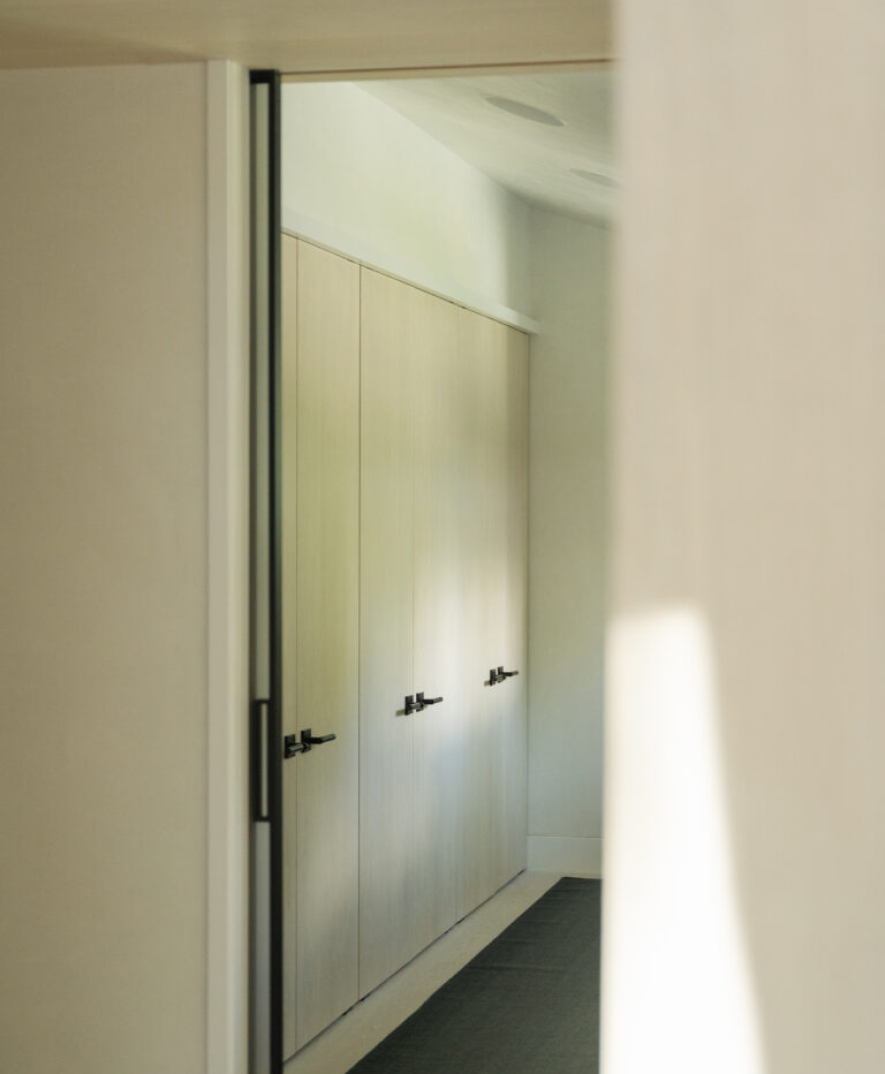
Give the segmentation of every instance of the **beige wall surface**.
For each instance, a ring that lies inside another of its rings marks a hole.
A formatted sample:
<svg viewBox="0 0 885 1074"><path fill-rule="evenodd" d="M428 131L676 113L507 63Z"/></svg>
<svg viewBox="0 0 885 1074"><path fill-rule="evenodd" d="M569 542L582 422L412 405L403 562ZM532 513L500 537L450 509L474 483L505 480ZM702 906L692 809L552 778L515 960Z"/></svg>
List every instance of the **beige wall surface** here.
<svg viewBox="0 0 885 1074"><path fill-rule="evenodd" d="M542 330L532 341L530 383L529 748L529 866L567 871L600 872L602 840L603 715L605 602L606 441L611 245L610 229L537 210L533 212L533 257L536 311Z"/></svg>
<svg viewBox="0 0 885 1074"><path fill-rule="evenodd" d="M468 0L305 0L284 4L276 0L177 0L173 3L157 3L152 0L42 0L38 5L24 0L0 0L0 66L11 67L173 62L189 59L226 57L251 68L276 68L291 72L439 66L519 64L535 61L578 61L612 56L610 0Z"/></svg>
<svg viewBox="0 0 885 1074"><path fill-rule="evenodd" d="M605 1074L822 1074L836 1070L873 1074L885 1068L885 861L881 849L885 827L885 555L885 300L885 151L885 11L877 0L745 0L730 2L624 0L621 146L625 178L615 395L614 621L607 739L605 964L603 1033Z"/></svg>
<svg viewBox="0 0 885 1074"><path fill-rule="evenodd" d="M3 520L0 566L0 848L0 1067L18 1074L192 1074L204 1068L205 945L206 481L205 130L204 67L197 65L0 74L0 143L6 147L0 179L0 327L0 516Z"/></svg>

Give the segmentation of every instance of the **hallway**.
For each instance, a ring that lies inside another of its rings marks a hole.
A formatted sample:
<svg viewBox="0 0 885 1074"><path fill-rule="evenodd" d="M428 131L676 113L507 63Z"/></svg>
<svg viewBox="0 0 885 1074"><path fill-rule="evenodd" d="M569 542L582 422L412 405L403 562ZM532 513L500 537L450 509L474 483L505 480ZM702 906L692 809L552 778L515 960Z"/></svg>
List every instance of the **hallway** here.
<svg viewBox="0 0 885 1074"><path fill-rule="evenodd" d="M365 1056L415 1012L480 953L551 890L563 878L558 874L524 872L452 929L342 1017L286 1064L286 1074L347 1074ZM374 1056L374 1063L391 1063L389 1053ZM596 1024L598 1012L587 1011L588 1026ZM539 1036L544 1037L542 1016L537 1028ZM435 1057L428 1054L427 1063L431 1065ZM561 925L557 919L554 930Z"/></svg>

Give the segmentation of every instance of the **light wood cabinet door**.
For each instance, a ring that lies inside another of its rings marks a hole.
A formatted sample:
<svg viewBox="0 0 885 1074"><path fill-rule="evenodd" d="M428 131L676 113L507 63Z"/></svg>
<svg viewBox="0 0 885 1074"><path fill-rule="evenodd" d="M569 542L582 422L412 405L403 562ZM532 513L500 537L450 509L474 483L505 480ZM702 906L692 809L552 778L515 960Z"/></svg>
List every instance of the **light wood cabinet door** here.
<svg viewBox="0 0 885 1074"><path fill-rule="evenodd" d="M469 505L463 494L463 467L459 450L462 386L457 362L458 310L454 305L412 287L411 304L418 342L414 356L417 377L413 401L413 452L415 460L413 634L415 688L429 698L443 697L413 717L414 796L412 811L420 891L414 955L454 924L457 918L457 840L466 734L465 718L467 703L462 634L469 596L462 570Z"/></svg>
<svg viewBox="0 0 885 1074"><path fill-rule="evenodd" d="M360 668L360 995L365 995L406 961L415 942L420 884L415 863L420 857L413 818L414 786L414 716L405 715L404 698L415 693L413 667L414 531L414 420L416 327L410 314L411 288L381 274L362 269Z"/></svg>
<svg viewBox="0 0 885 1074"><path fill-rule="evenodd" d="M505 553L507 518L507 403L503 377L506 369L506 330L499 324L469 311L459 310L459 361L465 399L465 412L462 443L465 495L468 501L467 542L463 570L468 582L469 601L464 621L464 669L467 683L466 744L463 761L462 819L460 824L459 917L471 911L501 886L505 870L506 819L503 810L505 798L505 756L502 748L501 687L490 684L490 670L502 662L501 645L505 607L504 592L508 576Z"/></svg>
<svg viewBox="0 0 885 1074"><path fill-rule="evenodd" d="M503 630L500 662L507 671L518 671L499 686L500 714L505 777L503 809L506 820L502 884L526 867L527 839L527 758L528 736L527 704L528 542L528 462L529 336L508 327L503 392L506 402L506 531L504 547Z"/></svg>
<svg viewBox="0 0 885 1074"><path fill-rule="evenodd" d="M469 679L464 764L460 850L459 917L471 911L525 867L527 823L527 590L528 508L527 463L528 437L528 336L490 319L461 309L459 316L459 367L465 394L463 450L469 537L463 563L469 591L465 617L465 662ZM519 673L493 686L490 673L499 667Z"/></svg>
<svg viewBox="0 0 885 1074"><path fill-rule="evenodd" d="M305 242L283 237L282 495L283 705L285 734L335 735L336 739L284 761L284 1043L288 1057L358 1000L359 663L359 267Z"/></svg>
<svg viewBox="0 0 885 1074"><path fill-rule="evenodd" d="M452 304L378 273L364 269L362 299L362 403L361 804L361 994L372 989L450 927L456 919L456 837L458 814L462 652L459 645L463 582L459 575L463 534L457 509L460 475L457 449L459 386L453 359L457 352L457 310ZM403 709L406 694L443 699L407 716Z"/></svg>

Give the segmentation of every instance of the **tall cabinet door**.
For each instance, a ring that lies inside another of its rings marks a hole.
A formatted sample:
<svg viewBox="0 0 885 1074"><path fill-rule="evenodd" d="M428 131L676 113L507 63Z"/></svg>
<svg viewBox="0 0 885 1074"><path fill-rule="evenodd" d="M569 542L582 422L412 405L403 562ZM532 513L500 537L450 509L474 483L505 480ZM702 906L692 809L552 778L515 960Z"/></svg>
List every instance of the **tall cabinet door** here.
<svg viewBox="0 0 885 1074"><path fill-rule="evenodd" d="M506 530L506 399L501 389L504 366L503 328L494 321L465 310L459 310L459 361L465 396L465 414L463 443L466 494L471 504L464 569L471 598L465 618L465 669L468 697L466 749L463 758L464 792L462 802L459 901L459 916L468 913L498 889L502 873L505 820L503 810L505 776L503 755L500 746L500 688L490 684L490 668L497 667L504 595L507 574L501 546Z"/></svg>
<svg viewBox="0 0 885 1074"><path fill-rule="evenodd" d="M413 717L405 713L404 698L415 693L413 674L414 455L413 448L416 337L410 315L410 288L381 274L362 269L360 668L361 769L360 792L360 995L365 995L407 960L416 930L416 908L420 890L413 862L417 851L412 813L413 789Z"/></svg>
<svg viewBox="0 0 885 1074"><path fill-rule="evenodd" d="M299 752L284 762L284 1048L288 1057L358 1000L359 521L359 267L300 240L283 237L282 502L283 733L299 737L309 729L316 738L335 734L335 739Z"/></svg>
<svg viewBox="0 0 885 1074"><path fill-rule="evenodd" d="M455 919L455 831L458 788L453 733L458 714L458 652L449 642L457 633L460 588L458 576L460 530L452 509L458 479L454 417L459 398L451 364L457 341L456 307L377 272L362 270L362 378L361 761L360 990L364 995L439 936ZM419 712L405 712L405 697L420 692L435 702Z"/></svg>
<svg viewBox="0 0 885 1074"><path fill-rule="evenodd" d="M459 914L468 913L520 871L525 865L526 804L525 799L526 750L525 659L527 566L527 337L492 320L462 309L459 318L459 362L467 397L464 444L471 507L469 549L464 562L472 601L466 620L467 650L465 661L469 682L467 749L465 753ZM503 665L520 673L495 685L489 672Z"/></svg>
<svg viewBox="0 0 885 1074"><path fill-rule="evenodd" d="M506 402L506 536L503 548L505 577L503 592L501 651L499 661L511 675L495 689L500 705L501 746L504 758L504 792L505 838L502 884L526 867L528 802L527 739L528 507L529 336L507 327L503 394Z"/></svg>
<svg viewBox="0 0 885 1074"><path fill-rule="evenodd" d="M469 607L469 593L462 571L465 554L465 525L471 507L462 493L463 467L459 449L462 389L457 360L458 310L453 304L412 288L412 307L419 342L414 353L417 381L413 400L415 465L413 646L415 687L429 699L439 699L413 718L413 781L415 797L412 810L422 906L413 955L437 938L457 921L457 833L461 798L466 704L462 626Z"/></svg>

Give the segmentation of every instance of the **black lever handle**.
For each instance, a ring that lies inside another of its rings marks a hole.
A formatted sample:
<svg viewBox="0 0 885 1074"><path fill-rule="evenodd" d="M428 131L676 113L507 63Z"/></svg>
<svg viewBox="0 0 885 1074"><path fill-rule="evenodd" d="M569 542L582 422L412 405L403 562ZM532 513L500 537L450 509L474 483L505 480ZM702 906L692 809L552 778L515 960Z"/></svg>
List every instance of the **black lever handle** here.
<svg viewBox="0 0 885 1074"><path fill-rule="evenodd" d="M317 737L312 734L312 729L308 728L302 731L299 738L295 735L287 735L284 740L285 750L285 758L289 759L299 753L309 752L314 746L335 740L337 736L335 733Z"/></svg>
<svg viewBox="0 0 885 1074"><path fill-rule="evenodd" d="M317 745L336 740L337 735L333 733L321 736L314 736L311 729L307 729L301 732L301 741L309 746Z"/></svg>
<svg viewBox="0 0 885 1074"><path fill-rule="evenodd" d="M426 698L423 692L419 692L416 696L416 705L417 711L422 711L424 707L441 703L444 699L443 697L431 698Z"/></svg>
<svg viewBox="0 0 885 1074"><path fill-rule="evenodd" d="M511 677L519 675L519 670L508 671L504 671L503 667L499 667L498 671L501 676L501 680Z"/></svg>

